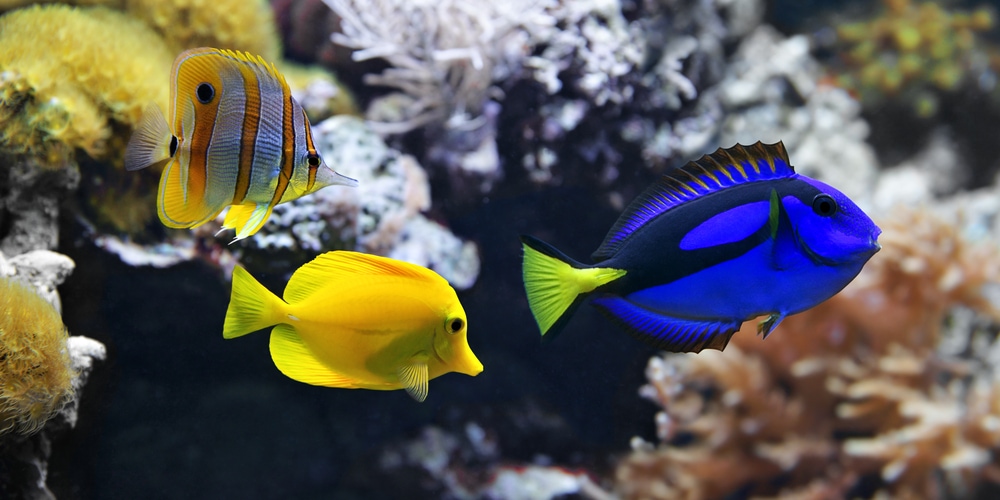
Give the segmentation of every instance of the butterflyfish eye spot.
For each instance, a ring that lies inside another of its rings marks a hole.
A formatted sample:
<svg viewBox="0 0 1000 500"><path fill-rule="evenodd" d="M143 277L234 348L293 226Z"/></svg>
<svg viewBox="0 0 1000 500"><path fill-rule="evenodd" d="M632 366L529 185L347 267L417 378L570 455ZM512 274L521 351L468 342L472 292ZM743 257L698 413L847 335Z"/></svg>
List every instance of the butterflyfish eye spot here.
<svg viewBox="0 0 1000 500"><path fill-rule="evenodd" d="M215 93L214 87L208 83L202 83L198 85L196 91L197 97L200 103L207 104L211 102L214 97Z"/></svg>
<svg viewBox="0 0 1000 500"><path fill-rule="evenodd" d="M309 167L318 167L320 163L320 159L318 155L309 155L307 159Z"/></svg>
<svg viewBox="0 0 1000 500"><path fill-rule="evenodd" d="M464 321L460 318L454 318L449 321L448 326L450 333L454 334L459 332L464 326Z"/></svg>
<svg viewBox="0 0 1000 500"><path fill-rule="evenodd" d="M829 217L835 214L838 208L836 201L830 196L826 194L819 194L814 198L812 206L815 213L818 215L825 217Z"/></svg>
<svg viewBox="0 0 1000 500"><path fill-rule="evenodd" d="M171 158L175 155L178 145L177 137L175 136L171 136L171 140L169 148L169 154Z"/></svg>

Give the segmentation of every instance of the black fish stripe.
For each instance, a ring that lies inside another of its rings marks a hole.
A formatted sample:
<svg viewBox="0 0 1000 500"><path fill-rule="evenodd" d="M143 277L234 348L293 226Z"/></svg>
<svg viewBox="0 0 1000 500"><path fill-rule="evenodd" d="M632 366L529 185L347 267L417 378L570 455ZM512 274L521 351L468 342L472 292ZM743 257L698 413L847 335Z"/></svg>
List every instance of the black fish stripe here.
<svg viewBox="0 0 1000 500"><path fill-rule="evenodd" d="M301 109L303 119L305 140L308 155L318 157L318 154L315 149L311 134L311 129L307 114L305 113L304 109ZM312 190L314 186L319 165L319 163L314 166L308 163L308 171L307 192Z"/></svg>

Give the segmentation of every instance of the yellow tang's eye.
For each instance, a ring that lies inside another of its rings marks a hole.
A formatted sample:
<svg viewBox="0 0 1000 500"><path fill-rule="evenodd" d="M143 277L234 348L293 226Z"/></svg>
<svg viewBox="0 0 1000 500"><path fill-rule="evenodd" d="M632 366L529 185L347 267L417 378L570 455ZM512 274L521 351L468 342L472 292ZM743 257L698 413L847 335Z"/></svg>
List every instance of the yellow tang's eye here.
<svg viewBox="0 0 1000 500"><path fill-rule="evenodd" d="M455 334L461 331L465 327L465 322L460 318L452 318L446 321L446 328L450 334Z"/></svg>

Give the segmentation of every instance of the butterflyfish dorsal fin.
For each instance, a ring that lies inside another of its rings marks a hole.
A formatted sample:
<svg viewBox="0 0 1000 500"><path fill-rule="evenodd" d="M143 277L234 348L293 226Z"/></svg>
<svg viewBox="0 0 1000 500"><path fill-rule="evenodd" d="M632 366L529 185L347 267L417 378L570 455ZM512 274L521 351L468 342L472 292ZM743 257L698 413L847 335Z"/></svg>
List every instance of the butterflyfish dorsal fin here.
<svg viewBox="0 0 1000 500"><path fill-rule="evenodd" d="M320 255L297 270L289 280L284 293L285 300L290 303L300 302L322 288L332 286L336 287L338 283L354 283L375 277L394 277L424 281L430 286L447 286L447 281L436 273L422 266L386 257L350 251L331 251Z"/></svg>
<svg viewBox="0 0 1000 500"><path fill-rule="evenodd" d="M285 324L280 324L272 330L269 345L271 356L277 368L285 375L295 380L312 385L343 388L357 388L362 387L357 380L337 372L321 362L315 356L303 342L292 326Z"/></svg>
<svg viewBox="0 0 1000 500"><path fill-rule="evenodd" d="M398 369L398 375L400 383L411 397L419 402L423 402L426 398L428 394L429 380L429 372L427 362L415 359L409 363L402 366Z"/></svg>
<svg viewBox="0 0 1000 500"><path fill-rule="evenodd" d="M609 231L600 247L591 255L596 262L612 257L632 234L658 216L673 208L700 197L738 185L753 182L790 177L795 175L783 143L767 144L759 142L747 147L739 144L727 149L720 148L714 152L664 174L654 184L632 201Z"/></svg>

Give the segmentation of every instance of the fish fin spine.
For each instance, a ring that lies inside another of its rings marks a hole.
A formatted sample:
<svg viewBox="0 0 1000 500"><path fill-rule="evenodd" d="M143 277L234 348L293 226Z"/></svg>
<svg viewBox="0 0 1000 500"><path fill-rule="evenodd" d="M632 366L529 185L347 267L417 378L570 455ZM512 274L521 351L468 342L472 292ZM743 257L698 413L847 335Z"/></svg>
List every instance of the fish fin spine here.
<svg viewBox="0 0 1000 500"><path fill-rule="evenodd" d="M426 361L413 360L415 361L404 365L399 368L397 373L400 383L411 397L418 402L423 402L426 398L428 394L429 384L429 370Z"/></svg>
<svg viewBox="0 0 1000 500"><path fill-rule="evenodd" d="M233 271L231 299L227 311L224 324L223 337L227 339L239 337L283 322L286 317L286 304L256 280L242 266L236 266Z"/></svg>
<svg viewBox="0 0 1000 500"><path fill-rule="evenodd" d="M673 352L699 352L705 349L723 350L735 332L739 331L742 321L727 319L687 319L665 316L645 308L621 297L606 295L594 299L592 304L609 319L632 336L657 348Z"/></svg>
<svg viewBox="0 0 1000 500"><path fill-rule="evenodd" d="M153 166L161 166L170 160L172 155L171 146L172 134L159 106L151 102L145 109L130 139L124 155L124 163L127 171L141 170Z"/></svg>
<svg viewBox="0 0 1000 500"><path fill-rule="evenodd" d="M573 261L551 246L535 238L523 235L521 239L524 248L523 279L529 306L543 336L569 311L582 295L588 294L597 288L620 278L626 274L625 270L612 268L586 267Z"/></svg>

